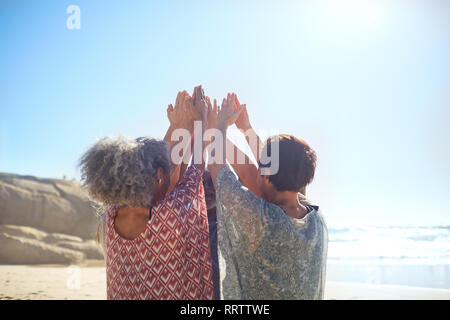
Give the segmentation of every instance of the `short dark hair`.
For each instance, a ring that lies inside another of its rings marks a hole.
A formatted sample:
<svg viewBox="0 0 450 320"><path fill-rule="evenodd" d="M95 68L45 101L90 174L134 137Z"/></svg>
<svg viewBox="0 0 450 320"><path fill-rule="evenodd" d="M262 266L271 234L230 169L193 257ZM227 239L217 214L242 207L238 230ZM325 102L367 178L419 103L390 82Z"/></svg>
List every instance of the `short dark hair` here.
<svg viewBox="0 0 450 320"><path fill-rule="evenodd" d="M298 191L307 185L313 180L315 171L317 157L315 151L304 141L292 135L283 134L277 136L279 143L279 169L276 174L268 175L268 179L274 186L277 191ZM271 142L274 137L272 137L267 140L263 151L270 157L271 153ZM260 168L269 166L259 163Z"/></svg>

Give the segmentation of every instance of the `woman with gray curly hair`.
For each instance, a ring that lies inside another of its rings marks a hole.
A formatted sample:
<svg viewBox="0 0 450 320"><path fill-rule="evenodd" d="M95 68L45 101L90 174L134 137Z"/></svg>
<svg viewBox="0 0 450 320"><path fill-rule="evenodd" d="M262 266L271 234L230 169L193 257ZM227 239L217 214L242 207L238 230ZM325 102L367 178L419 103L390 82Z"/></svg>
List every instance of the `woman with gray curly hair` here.
<svg viewBox="0 0 450 320"><path fill-rule="evenodd" d="M173 146L170 138L173 131L180 128L187 129L192 135L194 121L200 117L202 121L202 131L206 130L208 110L206 99L201 86L195 88L192 99L186 91L178 93L175 109L171 104L167 110L170 126L164 141L146 137L135 139L121 137L117 139L105 138L96 143L81 157L80 164L83 184L89 192L92 198L106 207L99 226L99 237L105 254L107 277L107 299L212 299L213 295L212 275L207 216L202 177L205 165L203 155L201 161L194 158L193 162L201 165L192 164L179 181L179 166L172 166L169 157L169 149Z"/></svg>

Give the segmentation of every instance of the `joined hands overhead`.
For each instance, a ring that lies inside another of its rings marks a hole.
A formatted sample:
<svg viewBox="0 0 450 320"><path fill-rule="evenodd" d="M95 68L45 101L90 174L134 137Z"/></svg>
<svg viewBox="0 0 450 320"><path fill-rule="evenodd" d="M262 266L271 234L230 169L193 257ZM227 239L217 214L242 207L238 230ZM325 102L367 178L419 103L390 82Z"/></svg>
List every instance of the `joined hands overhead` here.
<svg viewBox="0 0 450 320"><path fill-rule="evenodd" d="M182 128L186 129L193 134L194 121L202 121L207 122L207 129L227 127L235 123L239 130L244 131L250 127L248 116L245 104L241 105L235 93L228 93L226 98L224 98L220 107L216 104L218 100L214 99L212 104L210 97L206 96L201 85L194 88L192 98L186 90L179 92L176 99L175 107L170 103L167 108L167 115L170 125L174 129Z"/></svg>

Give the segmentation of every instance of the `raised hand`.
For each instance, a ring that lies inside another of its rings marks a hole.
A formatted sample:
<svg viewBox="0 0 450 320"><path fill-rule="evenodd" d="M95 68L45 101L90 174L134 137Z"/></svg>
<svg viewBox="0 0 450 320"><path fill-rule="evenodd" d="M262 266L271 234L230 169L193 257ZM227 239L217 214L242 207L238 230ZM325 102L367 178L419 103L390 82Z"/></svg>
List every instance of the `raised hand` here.
<svg viewBox="0 0 450 320"><path fill-rule="evenodd" d="M201 85L200 85L196 87L195 86L192 99L193 101L193 106L198 115L200 115L202 121L207 121L208 113L208 103L207 98L204 93L204 91Z"/></svg>
<svg viewBox="0 0 450 320"><path fill-rule="evenodd" d="M219 128L225 128L231 125L236 121L243 109L243 106L238 104L237 96L233 93L228 93L227 98L223 100L222 105L219 112L218 111L217 126Z"/></svg>
<svg viewBox="0 0 450 320"><path fill-rule="evenodd" d="M244 132L251 128L250 122L246 107L246 104L241 105L239 101L236 96L237 105L236 103L236 106L242 106L242 110L239 115L235 122L236 126L240 131Z"/></svg>
<svg viewBox="0 0 450 320"><path fill-rule="evenodd" d="M169 121L170 125L174 125L178 120L177 118L177 114L174 112L174 108L172 104L169 104L166 111L167 113L167 117Z"/></svg>
<svg viewBox="0 0 450 320"><path fill-rule="evenodd" d="M184 128L192 132L194 125L194 121L199 119L201 117L199 115L193 106L193 100L187 91L180 91L177 96L176 100L175 107L171 104L167 107L167 116L169 120L171 127L175 129L178 128Z"/></svg>
<svg viewBox="0 0 450 320"><path fill-rule="evenodd" d="M208 106L208 129L215 128L216 128L217 122L217 118L219 109L217 105L217 100L215 99L214 98L213 105L211 105L211 101L209 97L206 97Z"/></svg>
<svg viewBox="0 0 450 320"><path fill-rule="evenodd" d="M256 132L252 127L250 123L245 103L242 106L236 96L235 111L237 106L241 106L242 110L235 123L237 128L243 133L245 134L246 141L247 141L254 155L256 160L259 161L261 152L263 148L262 142L260 138Z"/></svg>

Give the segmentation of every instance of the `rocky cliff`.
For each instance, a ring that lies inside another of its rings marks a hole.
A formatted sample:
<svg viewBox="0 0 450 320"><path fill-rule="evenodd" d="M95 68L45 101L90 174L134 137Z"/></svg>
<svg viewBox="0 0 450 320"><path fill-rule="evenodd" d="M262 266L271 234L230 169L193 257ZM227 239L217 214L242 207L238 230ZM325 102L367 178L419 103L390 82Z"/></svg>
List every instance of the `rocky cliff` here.
<svg viewBox="0 0 450 320"><path fill-rule="evenodd" d="M76 263L88 259L102 259L102 254L93 240L98 224L98 219L92 202L89 201L87 194L83 191L78 182L58 179L43 179L31 176L23 176L12 174L0 173L0 263Z"/></svg>

